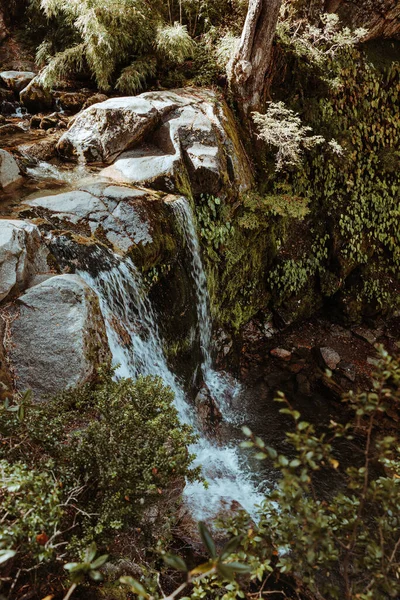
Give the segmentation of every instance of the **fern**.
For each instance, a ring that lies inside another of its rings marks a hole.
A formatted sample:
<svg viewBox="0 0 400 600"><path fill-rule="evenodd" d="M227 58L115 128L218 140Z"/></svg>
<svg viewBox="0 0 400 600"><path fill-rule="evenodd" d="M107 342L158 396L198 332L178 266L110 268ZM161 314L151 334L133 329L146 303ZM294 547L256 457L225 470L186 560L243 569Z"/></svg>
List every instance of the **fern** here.
<svg viewBox="0 0 400 600"><path fill-rule="evenodd" d="M166 25L158 28L155 43L156 50L165 55L170 61L178 64L182 63L187 58L193 55L195 47L195 43L188 33L186 25L182 25L176 22L172 25Z"/></svg>
<svg viewBox="0 0 400 600"><path fill-rule="evenodd" d="M50 60L40 74L39 79L40 82L43 87L49 89L58 82L62 80L76 72L83 72L85 53L84 44L80 44L58 53L53 57Z"/></svg>
<svg viewBox="0 0 400 600"><path fill-rule="evenodd" d="M145 89L146 80L150 77L154 76L156 72L156 62L154 58L142 58L136 60L123 70L116 83L116 87L121 93L133 95L137 94Z"/></svg>

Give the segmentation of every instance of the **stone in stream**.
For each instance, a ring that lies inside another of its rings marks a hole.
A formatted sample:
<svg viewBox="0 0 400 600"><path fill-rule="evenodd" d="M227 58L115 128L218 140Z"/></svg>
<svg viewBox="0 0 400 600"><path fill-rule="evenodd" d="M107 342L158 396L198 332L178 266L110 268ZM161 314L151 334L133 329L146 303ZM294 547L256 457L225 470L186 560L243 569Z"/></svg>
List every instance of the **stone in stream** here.
<svg viewBox="0 0 400 600"><path fill-rule="evenodd" d="M78 275L67 275L55 276L31 288L17 300L18 316L11 324L11 336L8 352L17 388L21 390L32 389L36 400L55 394L63 389L83 383L94 377L96 369L101 363L110 362L110 353L108 348L105 327L96 295L91 289Z"/></svg>
<svg viewBox="0 0 400 600"><path fill-rule="evenodd" d="M36 113L49 110L53 104L53 99L51 93L47 90L44 89L39 80L36 76L24 89L20 91L20 102L32 113Z"/></svg>
<svg viewBox="0 0 400 600"><path fill-rule="evenodd" d="M4 71L0 73L0 80L10 89L15 92L19 92L26 87L35 76L35 73L30 71Z"/></svg>
<svg viewBox="0 0 400 600"><path fill-rule="evenodd" d="M4 189L11 185L19 183L21 179L20 171L18 165L12 155L6 151L0 148L0 188Z"/></svg>
<svg viewBox="0 0 400 600"><path fill-rule="evenodd" d="M205 384L199 391L195 399L195 404L197 416L202 429L206 433L215 435L216 431L222 420L222 414L215 401L212 397L208 388Z"/></svg>
<svg viewBox="0 0 400 600"><path fill-rule="evenodd" d="M48 253L41 241L41 236L37 227L31 223L20 220L0 220L0 301L4 300L10 293L19 291L28 285L29 279L39 272L47 270L46 258Z"/></svg>

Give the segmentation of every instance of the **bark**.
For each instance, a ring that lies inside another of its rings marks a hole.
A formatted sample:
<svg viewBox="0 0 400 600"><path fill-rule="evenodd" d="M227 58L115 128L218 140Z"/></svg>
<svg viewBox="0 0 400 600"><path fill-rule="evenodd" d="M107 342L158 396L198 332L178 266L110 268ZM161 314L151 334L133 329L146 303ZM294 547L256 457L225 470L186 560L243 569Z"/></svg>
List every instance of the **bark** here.
<svg viewBox="0 0 400 600"><path fill-rule="evenodd" d="M281 3L282 0L249 0L248 12L242 33L240 45L233 62L231 77L231 84L242 112L248 119L252 111L261 109L265 99L265 78L271 62L272 46Z"/></svg>

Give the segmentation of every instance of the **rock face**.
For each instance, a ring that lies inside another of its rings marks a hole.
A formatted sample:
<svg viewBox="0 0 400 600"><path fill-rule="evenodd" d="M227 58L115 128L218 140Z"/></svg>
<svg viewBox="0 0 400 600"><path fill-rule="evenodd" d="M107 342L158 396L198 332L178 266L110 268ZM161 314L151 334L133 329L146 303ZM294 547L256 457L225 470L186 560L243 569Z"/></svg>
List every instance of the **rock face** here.
<svg viewBox="0 0 400 600"><path fill-rule="evenodd" d="M53 277L30 289L18 299L19 315L11 327L11 340L9 354L16 385L19 390L33 389L35 399L40 399L48 395L52 395L64 389L90 380L93 376L97 365L110 360L104 323L100 311L96 295L78 275L61 275Z"/></svg>
<svg viewBox="0 0 400 600"><path fill-rule="evenodd" d="M78 189L69 192L46 196L27 201L26 205L31 208L21 213L30 217L45 217L47 221L52 223L55 229L68 230L86 244L104 244L120 255L130 255L138 266L145 267L154 266L160 262L166 263L174 255L177 245L171 210L165 200L173 202L174 198L166 194L140 188L112 185L108 181L95 177L82 184Z"/></svg>
<svg viewBox="0 0 400 600"><path fill-rule="evenodd" d="M0 301L5 299L12 292L16 292L28 284L30 278L37 273L47 269L46 260L47 252L41 244L41 236L37 227L31 223L17 220L0 220Z"/></svg>
<svg viewBox="0 0 400 600"><path fill-rule="evenodd" d="M26 87L35 76L35 73L30 71L4 71L0 73L0 80L9 88L15 92L19 92Z"/></svg>
<svg viewBox="0 0 400 600"><path fill-rule="evenodd" d="M337 13L340 18L342 23L349 26L353 29L362 27L368 30L365 40L370 40L380 38L391 38L400 36L400 5L398 0L365 0L362 2L356 2L353 0L317 0L313 2L303 3L302 13L310 19L318 20L321 13Z"/></svg>
<svg viewBox="0 0 400 600"><path fill-rule="evenodd" d="M70 129L60 139L58 149L61 154L70 158L76 155L87 162L116 160L113 165L103 170L102 175L121 183L137 183L168 191L217 194L223 189L243 192L252 185L252 176L247 159L239 141L232 115L224 102L212 91L180 90L176 92L149 92L136 97L113 99L92 106L78 115Z"/></svg>
<svg viewBox="0 0 400 600"><path fill-rule="evenodd" d="M0 188L5 188L13 184L18 183L21 179L19 168L13 156L4 150L0 149Z"/></svg>

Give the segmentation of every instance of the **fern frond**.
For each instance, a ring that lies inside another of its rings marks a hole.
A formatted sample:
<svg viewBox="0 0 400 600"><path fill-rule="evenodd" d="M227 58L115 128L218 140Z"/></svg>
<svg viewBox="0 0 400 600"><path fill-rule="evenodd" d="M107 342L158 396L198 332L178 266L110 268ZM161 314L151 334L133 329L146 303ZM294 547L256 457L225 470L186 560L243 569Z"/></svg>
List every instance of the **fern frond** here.
<svg viewBox="0 0 400 600"><path fill-rule="evenodd" d="M148 58L137 59L130 65L123 70L116 84L116 88L122 93L130 95L134 95L144 90L146 81L150 77L154 76L156 72L156 63L155 59L151 57L146 57Z"/></svg>
<svg viewBox="0 0 400 600"><path fill-rule="evenodd" d="M52 57L47 65L39 75L39 80L42 86L48 89L61 81L66 77L74 73L83 71L85 56L85 49L84 44L79 44L56 54L54 57Z"/></svg>
<svg viewBox="0 0 400 600"><path fill-rule="evenodd" d="M37 47L35 58L35 62L41 67L50 62L53 55L52 48L52 44L49 40L45 40Z"/></svg>
<svg viewBox="0 0 400 600"><path fill-rule="evenodd" d="M188 33L186 25L182 25L176 22L172 25L164 25L158 29L155 42L155 46L158 52L166 57L171 61L178 64L182 63L185 59L193 55L195 47L195 43Z"/></svg>

